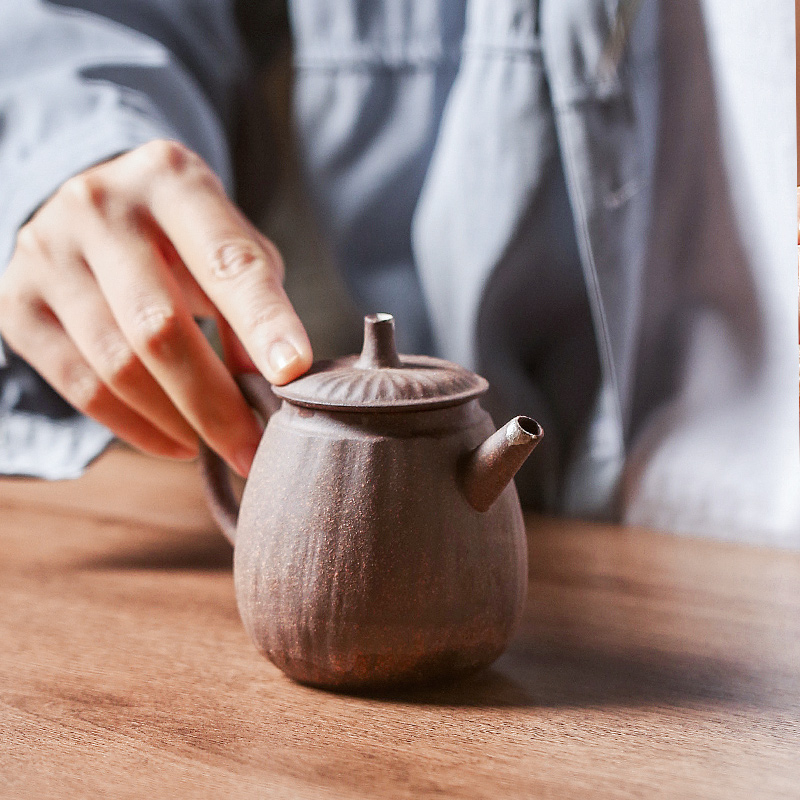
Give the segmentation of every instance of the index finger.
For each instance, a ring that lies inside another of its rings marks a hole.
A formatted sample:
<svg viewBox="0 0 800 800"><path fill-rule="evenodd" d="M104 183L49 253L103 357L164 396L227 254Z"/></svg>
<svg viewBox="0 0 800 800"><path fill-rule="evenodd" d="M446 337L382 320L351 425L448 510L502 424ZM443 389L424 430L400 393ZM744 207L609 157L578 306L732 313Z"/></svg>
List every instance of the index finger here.
<svg viewBox="0 0 800 800"><path fill-rule="evenodd" d="M221 184L200 158L176 144L175 164L153 183L150 195L150 210L199 284L229 323L258 368L272 383L283 384L304 373L312 363L312 352L308 337L282 286L283 263L277 248L257 231L227 197Z"/></svg>

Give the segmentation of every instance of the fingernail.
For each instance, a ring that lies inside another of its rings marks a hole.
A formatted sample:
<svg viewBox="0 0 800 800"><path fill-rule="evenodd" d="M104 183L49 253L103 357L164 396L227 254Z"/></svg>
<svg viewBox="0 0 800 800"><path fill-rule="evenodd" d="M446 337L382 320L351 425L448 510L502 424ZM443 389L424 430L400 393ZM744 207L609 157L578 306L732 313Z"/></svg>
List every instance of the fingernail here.
<svg viewBox="0 0 800 800"><path fill-rule="evenodd" d="M243 477L247 477L251 468L258 445L258 443L252 444L252 443L241 447L235 452L233 465L238 473Z"/></svg>
<svg viewBox="0 0 800 800"><path fill-rule="evenodd" d="M269 364L276 376L286 370L290 365L299 360L300 355L296 348L288 342L284 340L280 340L272 344L268 356Z"/></svg>

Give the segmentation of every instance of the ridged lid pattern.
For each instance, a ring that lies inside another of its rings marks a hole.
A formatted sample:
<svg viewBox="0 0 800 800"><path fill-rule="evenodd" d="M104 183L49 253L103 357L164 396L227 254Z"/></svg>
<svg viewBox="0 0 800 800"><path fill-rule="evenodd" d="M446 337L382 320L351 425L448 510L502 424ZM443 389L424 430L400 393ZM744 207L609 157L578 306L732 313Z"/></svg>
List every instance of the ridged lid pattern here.
<svg viewBox="0 0 800 800"><path fill-rule="evenodd" d="M399 355L396 350L394 335L394 318L388 314L373 314L365 318L364 346L360 356L350 356L330 361L316 362L307 373L291 383L273 388L275 395L296 404L310 407L345 410L361 409L377 411L408 410L448 406L460 403L483 394L488 388L487 381L469 370L447 361L432 357Z"/></svg>

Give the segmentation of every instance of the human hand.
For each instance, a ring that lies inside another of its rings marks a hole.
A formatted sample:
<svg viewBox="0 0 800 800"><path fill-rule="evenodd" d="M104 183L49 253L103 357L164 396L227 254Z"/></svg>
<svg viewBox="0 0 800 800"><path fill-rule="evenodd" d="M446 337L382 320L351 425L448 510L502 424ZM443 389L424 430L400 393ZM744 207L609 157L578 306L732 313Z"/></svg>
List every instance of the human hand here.
<svg viewBox="0 0 800 800"><path fill-rule="evenodd" d="M0 331L10 347L33 366L68 402L138 448L157 455L188 459L196 455L198 434L240 474L247 475L262 429L226 368L205 339L192 316L216 316L230 367L236 372L255 366L272 382L280 385L304 373L313 361L309 340L283 289L283 260L274 245L259 233L227 198L219 180L201 158L178 143L159 139L92 168L67 181L19 231L12 260L0 281Z"/></svg>

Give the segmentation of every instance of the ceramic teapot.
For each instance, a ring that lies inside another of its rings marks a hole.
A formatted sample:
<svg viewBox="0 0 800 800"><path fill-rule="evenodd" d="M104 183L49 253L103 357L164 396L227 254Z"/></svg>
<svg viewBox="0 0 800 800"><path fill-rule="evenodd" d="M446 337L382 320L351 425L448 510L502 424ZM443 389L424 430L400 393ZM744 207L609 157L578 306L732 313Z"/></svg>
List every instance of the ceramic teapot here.
<svg viewBox="0 0 800 800"><path fill-rule="evenodd" d="M527 588L527 547L520 505L512 477L544 434L531 418L518 416L498 431L477 400L489 387L484 378L442 359L397 354L391 314L367 315L362 354L315 364L303 377L272 390L261 376L240 376L239 383L248 400L268 421L239 506L231 489L227 467L206 447L200 458L211 510L233 545L235 591L242 620L257 648L290 677L302 683L340 690L360 690L436 680L470 672L493 662L504 650L521 617Z"/></svg>

